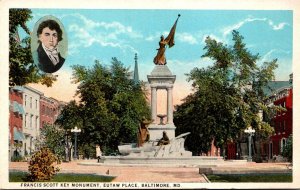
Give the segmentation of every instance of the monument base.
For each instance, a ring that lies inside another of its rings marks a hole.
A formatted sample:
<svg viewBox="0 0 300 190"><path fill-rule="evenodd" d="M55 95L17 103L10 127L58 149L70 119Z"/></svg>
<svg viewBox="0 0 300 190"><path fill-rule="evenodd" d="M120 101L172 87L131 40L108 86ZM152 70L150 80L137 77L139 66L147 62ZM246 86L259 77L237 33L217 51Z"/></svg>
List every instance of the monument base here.
<svg viewBox="0 0 300 190"><path fill-rule="evenodd" d="M108 164L121 165L148 165L152 167L154 166L161 165L168 166L166 165L173 166L175 165L182 166L192 165L197 166L212 166L223 165L225 164L224 159L223 157L213 156L192 156L170 157L158 157L140 156L136 157L132 156L104 156L100 161L100 163L110 165Z"/></svg>
<svg viewBox="0 0 300 190"><path fill-rule="evenodd" d="M119 151L123 156L130 157L157 157L155 158L162 157L192 157L192 152L188 151L186 151L184 147L184 143L186 136L190 134L190 132L187 132L171 139L170 138L169 144L163 144L165 145L158 144L158 141L154 140L150 140L144 143L142 146L138 147L135 143L127 144L122 145L118 146Z"/></svg>
<svg viewBox="0 0 300 190"><path fill-rule="evenodd" d="M163 131L165 131L170 140L175 138L175 130L176 128L174 124L162 124L164 125L154 124L153 123L149 125L148 128L150 135L150 140L152 141L156 141L162 138L163 134Z"/></svg>

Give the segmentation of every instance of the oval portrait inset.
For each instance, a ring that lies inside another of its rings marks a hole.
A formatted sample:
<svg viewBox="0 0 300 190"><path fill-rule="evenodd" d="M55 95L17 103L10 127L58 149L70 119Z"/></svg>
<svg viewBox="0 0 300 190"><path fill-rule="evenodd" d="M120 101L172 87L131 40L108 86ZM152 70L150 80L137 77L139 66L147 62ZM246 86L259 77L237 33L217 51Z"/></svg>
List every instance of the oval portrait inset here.
<svg viewBox="0 0 300 190"><path fill-rule="evenodd" d="M31 35L31 50L34 62L38 67L42 71L46 73L53 73L57 71L61 68L65 61L67 54L68 45L66 32L61 22L56 17L49 15L50 16L45 16L38 20L35 25L33 31Z"/></svg>

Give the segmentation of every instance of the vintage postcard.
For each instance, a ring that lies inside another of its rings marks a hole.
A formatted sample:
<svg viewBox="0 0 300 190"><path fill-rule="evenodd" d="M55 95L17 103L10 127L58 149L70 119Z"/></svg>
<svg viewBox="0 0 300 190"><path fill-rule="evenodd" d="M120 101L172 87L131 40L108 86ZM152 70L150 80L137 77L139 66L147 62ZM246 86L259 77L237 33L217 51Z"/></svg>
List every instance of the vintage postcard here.
<svg viewBox="0 0 300 190"><path fill-rule="evenodd" d="M300 3L291 0L283 1L259 0L243 1L230 0L196 1L169 0L165 1L151 0L105 1L40 1L0 0L1 9L1 38L0 61L1 95L0 100L1 126L0 189L140 189L233 188L299 188L298 139L300 121L297 116L299 108L299 33Z"/></svg>

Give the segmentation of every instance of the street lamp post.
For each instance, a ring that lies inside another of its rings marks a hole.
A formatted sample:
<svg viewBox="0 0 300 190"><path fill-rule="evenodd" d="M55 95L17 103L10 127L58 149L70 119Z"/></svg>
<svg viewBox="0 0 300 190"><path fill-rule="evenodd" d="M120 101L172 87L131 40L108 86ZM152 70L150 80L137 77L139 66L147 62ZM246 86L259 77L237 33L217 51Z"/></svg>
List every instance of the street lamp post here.
<svg viewBox="0 0 300 190"><path fill-rule="evenodd" d="M248 128L244 130L244 132L249 134L248 139L248 145L249 143L248 147L249 151L249 155L247 159L248 162L252 162L252 154L251 150L252 152L251 145L251 139L255 132L255 130L250 127L248 127Z"/></svg>
<svg viewBox="0 0 300 190"><path fill-rule="evenodd" d="M75 160L78 159L77 152L77 133L80 133L81 131L81 129L78 129L77 126L75 128L71 129L71 133L72 131L75 135L75 141L74 150L75 148L74 153L74 158Z"/></svg>

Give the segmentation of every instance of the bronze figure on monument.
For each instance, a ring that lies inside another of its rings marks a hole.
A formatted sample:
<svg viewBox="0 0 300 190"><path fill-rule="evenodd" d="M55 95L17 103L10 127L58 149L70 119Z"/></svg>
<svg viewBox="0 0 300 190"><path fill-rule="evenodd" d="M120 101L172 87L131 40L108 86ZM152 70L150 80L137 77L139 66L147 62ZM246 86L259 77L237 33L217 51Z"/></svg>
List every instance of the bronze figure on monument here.
<svg viewBox="0 0 300 190"><path fill-rule="evenodd" d="M149 141L150 137L150 134L148 129L148 125L154 121L152 120L153 121L149 120L148 120L145 118L144 117L140 123L140 125L138 131L138 147L141 147L145 142Z"/></svg>
<svg viewBox="0 0 300 190"><path fill-rule="evenodd" d="M162 34L161 39L159 43L159 48L156 50L158 50L157 54L154 59L153 62L157 65L165 65L167 63L165 55L166 45L170 46L168 47L170 48L175 45L174 36L175 38L175 33L177 22L180 16L180 14L178 14L178 17L175 22L173 26L170 31L170 32L166 39Z"/></svg>

